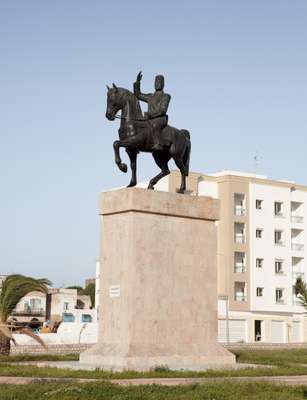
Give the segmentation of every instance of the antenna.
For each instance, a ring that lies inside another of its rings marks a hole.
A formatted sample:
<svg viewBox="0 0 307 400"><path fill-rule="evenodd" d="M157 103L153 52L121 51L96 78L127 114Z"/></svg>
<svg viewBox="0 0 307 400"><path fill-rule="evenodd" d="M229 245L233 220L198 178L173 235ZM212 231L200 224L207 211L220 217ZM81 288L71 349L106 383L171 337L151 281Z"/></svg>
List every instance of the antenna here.
<svg viewBox="0 0 307 400"><path fill-rule="evenodd" d="M257 150L253 158L254 162L254 169L255 171L253 172L258 173L259 171L260 163L263 158L259 154L258 150Z"/></svg>

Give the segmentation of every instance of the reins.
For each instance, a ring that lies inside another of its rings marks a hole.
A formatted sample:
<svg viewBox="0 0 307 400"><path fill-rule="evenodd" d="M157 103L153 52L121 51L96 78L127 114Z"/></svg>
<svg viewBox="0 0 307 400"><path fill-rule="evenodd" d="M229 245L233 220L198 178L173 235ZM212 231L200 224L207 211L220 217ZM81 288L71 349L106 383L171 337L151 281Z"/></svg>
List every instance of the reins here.
<svg viewBox="0 0 307 400"><path fill-rule="evenodd" d="M145 118L141 119L134 119L127 117L122 117L118 115L115 115L115 118L123 120L139 121L143 121L143 122L147 120Z"/></svg>

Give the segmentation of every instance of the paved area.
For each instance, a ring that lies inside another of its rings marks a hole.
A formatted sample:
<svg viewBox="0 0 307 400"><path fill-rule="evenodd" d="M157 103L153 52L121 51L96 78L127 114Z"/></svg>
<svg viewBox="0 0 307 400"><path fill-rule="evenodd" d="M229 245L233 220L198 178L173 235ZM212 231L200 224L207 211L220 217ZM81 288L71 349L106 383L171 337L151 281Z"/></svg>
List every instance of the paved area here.
<svg viewBox="0 0 307 400"><path fill-rule="evenodd" d="M13 365L19 364L24 365L34 365L38 367L51 367L63 369L80 370L94 370L99 369L99 365L82 363L78 361L24 361L22 362L14 362ZM235 364L231 364L222 366L220 365L211 365L206 369L215 370L238 370L250 368L267 368L269 369L274 367L270 365L255 364L243 363L237 363ZM202 370L206 370L203 367ZM116 372L116 369L112 370Z"/></svg>
<svg viewBox="0 0 307 400"><path fill-rule="evenodd" d="M124 386L148 385L154 384L166 386L188 385L195 384L204 384L224 382L239 382L243 383L260 382L265 382L275 384L282 384L290 386L307 386L307 375L298 376L252 377L203 378L147 378L108 380L105 381ZM78 383L101 382L104 380L94 379L62 378L49 378L27 377L8 377L2 376L0 379L0 384L23 385L32 383L55 382L76 382Z"/></svg>

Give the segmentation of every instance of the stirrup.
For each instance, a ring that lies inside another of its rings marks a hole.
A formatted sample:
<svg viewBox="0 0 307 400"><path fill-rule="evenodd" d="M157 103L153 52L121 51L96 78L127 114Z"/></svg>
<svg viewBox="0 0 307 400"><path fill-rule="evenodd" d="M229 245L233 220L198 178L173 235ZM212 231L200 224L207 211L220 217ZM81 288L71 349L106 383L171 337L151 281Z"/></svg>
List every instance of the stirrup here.
<svg viewBox="0 0 307 400"><path fill-rule="evenodd" d="M159 144L155 144L152 148L152 150L156 151L160 151L163 150L163 146Z"/></svg>

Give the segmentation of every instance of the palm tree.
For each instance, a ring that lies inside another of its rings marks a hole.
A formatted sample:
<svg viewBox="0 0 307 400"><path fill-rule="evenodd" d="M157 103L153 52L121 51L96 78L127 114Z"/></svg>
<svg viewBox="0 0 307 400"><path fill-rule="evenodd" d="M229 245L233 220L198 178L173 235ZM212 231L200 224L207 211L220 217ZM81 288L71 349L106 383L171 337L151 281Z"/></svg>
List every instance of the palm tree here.
<svg viewBox="0 0 307 400"><path fill-rule="evenodd" d="M8 320L13 311L21 299L29 293L33 291L38 291L43 293L47 293L50 282L46 279L36 279L17 274L7 276L3 282L0 294L0 355L7 355L10 353L11 341L15 342L12 335L12 331L18 331L32 337L42 345L45 347L45 345L41 338L33 333L31 329L28 328L18 327L10 323Z"/></svg>
<svg viewBox="0 0 307 400"><path fill-rule="evenodd" d="M306 309L307 309L307 287L306 282L303 281L301 277L298 277L296 281L294 289L295 289L295 294L297 297L302 306Z"/></svg>

